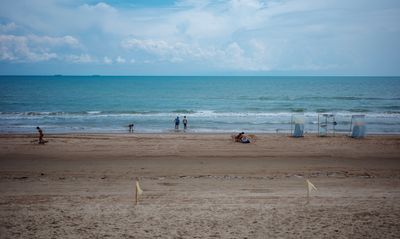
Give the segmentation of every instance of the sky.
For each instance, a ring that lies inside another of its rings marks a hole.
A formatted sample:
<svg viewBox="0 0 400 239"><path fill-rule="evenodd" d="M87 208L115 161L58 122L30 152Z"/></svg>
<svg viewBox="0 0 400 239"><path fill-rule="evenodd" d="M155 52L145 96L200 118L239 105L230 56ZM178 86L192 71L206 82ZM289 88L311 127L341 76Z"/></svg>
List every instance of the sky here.
<svg viewBox="0 0 400 239"><path fill-rule="evenodd" d="M77 75L373 75L400 76L400 0L213 0L133 0L129 1L115 0L104 1L86 0L0 0L0 75L50 75L54 74Z"/></svg>

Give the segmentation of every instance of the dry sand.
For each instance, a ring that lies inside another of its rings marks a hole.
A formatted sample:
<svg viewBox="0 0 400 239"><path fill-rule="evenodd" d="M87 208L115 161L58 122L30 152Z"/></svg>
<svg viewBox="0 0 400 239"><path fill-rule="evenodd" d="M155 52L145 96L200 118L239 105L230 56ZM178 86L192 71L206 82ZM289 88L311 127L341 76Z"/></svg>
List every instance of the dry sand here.
<svg viewBox="0 0 400 239"><path fill-rule="evenodd" d="M134 134L130 135L52 135L47 137L49 143L45 145L32 144L33 135L0 135L0 238L269 238L400 238L400 136L370 136L366 139L356 140L343 136L320 138L313 136L297 139L281 135L258 135L255 142L247 145L232 142L229 135L189 134ZM134 177L140 177L143 193L139 206L134 205ZM310 179L319 190L311 193L310 203L306 204L305 178Z"/></svg>

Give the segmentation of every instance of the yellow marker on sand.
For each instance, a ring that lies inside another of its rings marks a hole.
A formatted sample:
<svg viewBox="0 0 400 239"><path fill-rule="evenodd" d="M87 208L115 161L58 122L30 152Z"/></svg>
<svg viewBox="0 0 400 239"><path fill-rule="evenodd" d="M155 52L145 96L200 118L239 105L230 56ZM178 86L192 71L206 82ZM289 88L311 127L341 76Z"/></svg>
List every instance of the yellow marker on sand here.
<svg viewBox="0 0 400 239"><path fill-rule="evenodd" d="M313 185L315 184L312 184L307 178L306 182L307 186L307 203L309 203L309 197L311 192L313 191L317 191L317 188Z"/></svg>
<svg viewBox="0 0 400 239"><path fill-rule="evenodd" d="M143 190L140 187L138 179L136 179L135 196L135 205L138 205L139 201L139 195L143 194Z"/></svg>

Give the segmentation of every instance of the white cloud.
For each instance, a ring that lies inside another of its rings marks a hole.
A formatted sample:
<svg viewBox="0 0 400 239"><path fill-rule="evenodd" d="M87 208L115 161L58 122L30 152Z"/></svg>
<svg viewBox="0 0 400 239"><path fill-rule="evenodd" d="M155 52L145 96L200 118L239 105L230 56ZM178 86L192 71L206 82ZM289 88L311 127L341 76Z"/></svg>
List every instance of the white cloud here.
<svg viewBox="0 0 400 239"><path fill-rule="evenodd" d="M0 35L0 50L1 48L0 59L3 61L28 62L32 62L47 61L53 59L58 59L59 54L55 52L56 48L70 47L75 48L80 46L79 41L75 38L69 35L61 37L40 36L36 35L24 35L20 36L14 35Z"/></svg>
<svg viewBox="0 0 400 239"><path fill-rule="evenodd" d="M113 63L112 59L108 58L110 57L105 56L104 58L103 56L103 62L106 64L112 64Z"/></svg>
<svg viewBox="0 0 400 239"><path fill-rule="evenodd" d="M61 37L39 36L35 35L27 35L29 36L24 36L33 44L38 44L50 46L64 46L75 47L79 47L80 45L79 41L75 38L69 35Z"/></svg>
<svg viewBox="0 0 400 239"><path fill-rule="evenodd" d="M118 56L115 61L118 63L124 63L127 61L125 59L120 56Z"/></svg>
<svg viewBox="0 0 400 239"><path fill-rule="evenodd" d="M0 24L0 33L5 33L16 30L17 29L17 25L13 22L5 24Z"/></svg>
<svg viewBox="0 0 400 239"><path fill-rule="evenodd" d="M243 70L266 70L270 67L262 61L263 57L259 55L265 53L265 48L259 41L253 51L246 52L237 42L233 42L223 47L219 47L194 45L180 42L167 42L163 40L157 40L149 39L143 40L132 38L134 39L126 39L122 41L121 46L128 50L137 51L142 51L156 56L158 60L172 63L189 62L207 62L210 66L228 69L233 68Z"/></svg>
<svg viewBox="0 0 400 239"><path fill-rule="evenodd" d="M163 59L161 60L168 60L174 58L174 57L179 58L185 58L190 57L201 58L204 54L204 50L199 47L180 42L168 42L164 40L146 39L141 40L141 39L132 38L130 39L126 39L121 42L121 46L126 49L135 51L136 50L140 50L154 55Z"/></svg>
<svg viewBox="0 0 400 239"><path fill-rule="evenodd" d="M175 2L175 6L180 7L194 7L199 8L207 6L211 2L208 0L178 0Z"/></svg>
<svg viewBox="0 0 400 239"><path fill-rule="evenodd" d="M31 37L26 36L4 35L0 35L0 60L4 61L25 62L31 62L46 61L52 59L57 59L57 54L51 51L45 46L36 45L32 44Z"/></svg>
<svg viewBox="0 0 400 239"><path fill-rule="evenodd" d="M121 42L121 46L124 48L129 49L139 49L155 54L159 55L163 55L170 54L174 47L165 41L163 40L156 40L150 39L142 40L134 38L130 38L132 39L126 39Z"/></svg>
<svg viewBox="0 0 400 239"><path fill-rule="evenodd" d="M97 61L96 59L91 56L87 54L83 54L79 55L67 55L65 58L66 61L76 63L92 63Z"/></svg>
<svg viewBox="0 0 400 239"><path fill-rule="evenodd" d="M87 11L98 12L115 13L117 12L117 10L111 6L106 3L102 2L100 2L94 5L85 4L81 6L80 5L80 9Z"/></svg>
<svg viewBox="0 0 400 239"><path fill-rule="evenodd" d="M218 69L254 71L277 70L306 70L315 71L334 68L339 70L344 64L349 68L367 61L378 69L385 55L379 52L388 52L393 62L398 62L400 34L400 8L399 1L383 0L378 2L371 0L354 0L350 2L342 0L226 0L179 0L169 7L127 7L127 4L112 4L116 1L98 2L79 0L62 1L40 0L21 0L17 1L4 1L0 10L0 16L11 22L0 26L0 34L14 34L15 39L1 40L1 60L24 61L36 61L50 59L64 60L79 63L100 62L108 64L132 62L154 64L168 64L178 72L185 64L194 69L198 66L208 70Z"/></svg>

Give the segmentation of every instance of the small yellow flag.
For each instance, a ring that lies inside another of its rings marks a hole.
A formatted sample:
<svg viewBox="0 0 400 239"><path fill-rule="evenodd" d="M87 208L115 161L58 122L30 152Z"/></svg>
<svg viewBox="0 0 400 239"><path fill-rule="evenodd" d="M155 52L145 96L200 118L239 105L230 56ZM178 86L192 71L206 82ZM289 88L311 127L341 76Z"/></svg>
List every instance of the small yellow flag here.
<svg viewBox="0 0 400 239"><path fill-rule="evenodd" d="M138 181L136 181L136 191L138 195L141 195L143 192L143 190L141 189Z"/></svg>
<svg viewBox="0 0 400 239"><path fill-rule="evenodd" d="M308 192L310 192L314 190L317 191L317 189L308 179L306 180L308 188Z"/></svg>

